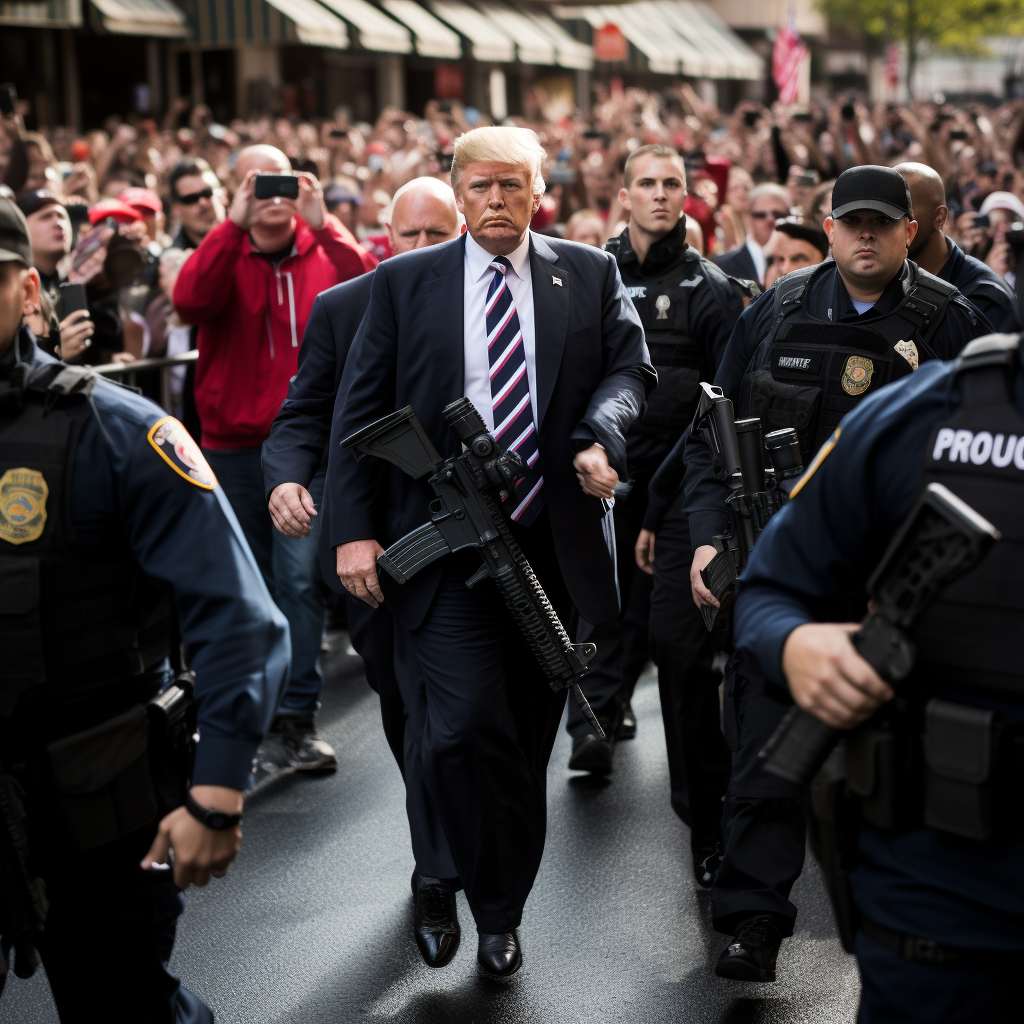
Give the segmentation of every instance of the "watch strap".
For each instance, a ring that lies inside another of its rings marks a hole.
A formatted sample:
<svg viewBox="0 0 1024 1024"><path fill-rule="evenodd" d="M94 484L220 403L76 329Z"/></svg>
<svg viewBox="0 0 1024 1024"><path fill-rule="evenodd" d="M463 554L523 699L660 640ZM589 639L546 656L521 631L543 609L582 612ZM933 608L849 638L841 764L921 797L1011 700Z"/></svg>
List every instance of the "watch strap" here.
<svg viewBox="0 0 1024 1024"><path fill-rule="evenodd" d="M184 803L186 810L195 818L205 826L213 830L221 831L236 827L242 820L242 813L231 814L221 811L209 809L197 803L190 793L186 793Z"/></svg>

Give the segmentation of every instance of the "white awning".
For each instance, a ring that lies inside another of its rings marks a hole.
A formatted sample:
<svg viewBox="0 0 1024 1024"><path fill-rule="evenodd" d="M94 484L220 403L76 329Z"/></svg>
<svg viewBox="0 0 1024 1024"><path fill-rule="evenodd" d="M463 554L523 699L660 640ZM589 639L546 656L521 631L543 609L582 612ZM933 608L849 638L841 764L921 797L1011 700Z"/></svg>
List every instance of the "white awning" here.
<svg viewBox="0 0 1024 1024"><path fill-rule="evenodd" d="M651 70L657 73L676 74L679 70L679 58L671 39L667 40L664 30L637 17L634 8L642 5L625 4L620 6L587 6L562 9L567 16L582 17L596 30L610 24L616 25L629 42L644 55ZM568 14L570 10L579 14Z"/></svg>
<svg viewBox="0 0 1024 1024"><path fill-rule="evenodd" d="M573 37L547 13L524 9L521 12L532 21L554 43L556 52L556 63L560 66L574 69L589 70L593 68L594 61L593 48Z"/></svg>
<svg viewBox="0 0 1024 1024"><path fill-rule="evenodd" d="M731 77L729 73L729 64L720 51L719 37L711 31L693 9L694 5L681 0L656 0L648 5L652 12L652 16L683 41L684 48L690 52L689 60L683 61L684 73L707 78L719 79Z"/></svg>
<svg viewBox="0 0 1024 1024"><path fill-rule="evenodd" d="M700 28L702 39L715 40L720 54L726 62L728 69L726 77L738 79L759 80L764 78L766 70L763 58L744 42L706 3L681 0L661 0L674 6L688 8L693 17L692 23Z"/></svg>
<svg viewBox="0 0 1024 1024"><path fill-rule="evenodd" d="M188 33L184 13L168 0L91 0L101 16L104 28L115 34L185 38Z"/></svg>
<svg viewBox="0 0 1024 1024"><path fill-rule="evenodd" d="M473 59L487 62L513 62L515 58L515 41L496 24L478 10L459 0L431 0L430 7L436 15L470 41Z"/></svg>
<svg viewBox="0 0 1024 1024"><path fill-rule="evenodd" d="M463 55L459 35L445 25L414 0L381 0L383 7L413 32L416 53L422 56L445 59L459 59Z"/></svg>
<svg viewBox="0 0 1024 1024"><path fill-rule="evenodd" d="M351 46L345 23L314 0L264 0L268 4L294 23L296 36L300 42L307 45L322 46L345 49Z"/></svg>
<svg viewBox="0 0 1024 1024"><path fill-rule="evenodd" d="M519 59L522 63L545 65L555 65L555 48L550 38L540 31L530 19L517 10L498 4L484 2L479 4L479 8L487 18L515 41Z"/></svg>
<svg viewBox="0 0 1024 1024"><path fill-rule="evenodd" d="M360 43L365 49L388 53L408 54L412 52L413 46L410 32L404 25L397 22L365 0L321 0L324 4L337 13L357 30Z"/></svg>

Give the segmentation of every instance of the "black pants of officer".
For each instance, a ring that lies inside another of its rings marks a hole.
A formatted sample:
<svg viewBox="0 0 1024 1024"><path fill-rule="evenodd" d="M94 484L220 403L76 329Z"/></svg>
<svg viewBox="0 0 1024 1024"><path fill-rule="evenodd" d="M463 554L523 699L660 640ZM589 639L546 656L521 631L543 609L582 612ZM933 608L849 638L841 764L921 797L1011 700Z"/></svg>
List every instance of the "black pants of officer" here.
<svg viewBox="0 0 1024 1024"><path fill-rule="evenodd" d="M792 705L789 699L737 674L734 655L726 670L724 705L725 736L732 753L732 773L727 794L724 820L725 854L712 891L712 922L717 931L732 935L741 922L757 915L772 915L784 937L791 934L798 909L787 898L803 867L805 852L805 820L800 787L764 772L757 755Z"/></svg>
<svg viewBox="0 0 1024 1024"><path fill-rule="evenodd" d="M649 657L649 621L652 585L651 578L636 566L634 550L646 510L648 479L636 480L628 496L616 499L613 518L616 549L616 567L620 601L620 615L615 619L595 627L588 639L596 644L597 651L590 663L582 688L593 710L607 732L614 732L620 723L624 707L630 700L637 681ZM567 731L575 738L588 732L590 728L575 700L569 700Z"/></svg>
<svg viewBox="0 0 1024 1024"><path fill-rule="evenodd" d="M479 567L479 557L471 551L449 556L438 590L422 624L414 630L396 627L400 639L398 680L408 712L406 771L417 763L437 810L479 931L494 934L517 928L541 860L546 830L546 769L564 706L566 691L552 692L491 582L485 582L468 591L464 583ZM547 515L544 511L532 527L512 529L563 622L572 608L557 566ZM418 687L414 666L405 671L411 657L417 662L425 685Z"/></svg>
<svg viewBox="0 0 1024 1024"><path fill-rule="evenodd" d="M396 674L396 638L394 621L385 606L375 609L349 595L346 600L350 640L355 650L363 658L367 680L380 698L382 723L387 741L405 781L407 811L417 871L425 877L453 879L457 874L433 801L425 785L419 759L418 747L406 727L406 707ZM424 704L423 683L415 657L405 658L405 671L416 673L406 690L409 695L416 693L417 704Z"/></svg>
<svg viewBox="0 0 1024 1024"><path fill-rule="evenodd" d="M712 669L713 652L709 634L693 601L688 575L693 556L686 517L681 513L682 495L672 505L656 533L652 600L650 614L651 651L658 668L659 687L669 767L672 807L676 814L701 837L716 837L721 827L724 797L730 776L730 754L720 726L719 687L721 676Z"/></svg>
<svg viewBox="0 0 1024 1024"><path fill-rule="evenodd" d="M197 997L183 987L167 967L184 902L169 870L143 871L139 866L155 835L156 824L85 854L69 850L66 844L33 842L33 854L39 862L49 906L44 935L38 947L61 1020L67 1022L97 1020L151 1024L212 1024L215 1016Z"/></svg>

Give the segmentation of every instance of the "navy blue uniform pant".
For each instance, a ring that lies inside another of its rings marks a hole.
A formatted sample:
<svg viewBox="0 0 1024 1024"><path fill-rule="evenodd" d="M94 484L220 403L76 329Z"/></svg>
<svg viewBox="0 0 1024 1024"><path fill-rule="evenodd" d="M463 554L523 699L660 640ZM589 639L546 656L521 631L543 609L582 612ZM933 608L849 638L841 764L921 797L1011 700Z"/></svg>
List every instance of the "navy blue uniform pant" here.
<svg viewBox="0 0 1024 1024"><path fill-rule="evenodd" d="M801 788L764 772L758 754L791 706L791 701L736 673L734 656L726 670L724 708L725 737L732 751L732 773L727 794L724 820L725 854L712 891L712 917L715 930L732 935L741 921L763 914L773 915L783 935L791 934L798 910L788 897L803 868L806 834Z"/></svg>
<svg viewBox="0 0 1024 1024"><path fill-rule="evenodd" d="M416 764L437 812L479 931L488 934L516 929L542 858L546 826L546 769L565 702L565 691L553 693L490 580L469 591L464 583L480 567L479 557L471 551L449 556L435 597L422 624L417 629L395 628L400 637L398 682L407 708L406 771ZM532 527L515 533L562 620L571 607L557 567L547 516L543 513Z"/></svg>
<svg viewBox="0 0 1024 1024"><path fill-rule="evenodd" d="M681 512L681 494L673 503L656 533L653 586L650 614L651 653L658 667L658 680L668 760L672 808L684 823L701 836L716 836L721 827L723 800L730 774L730 752L721 731L719 696L720 674L712 669L713 654L709 634L693 600L688 578L692 555L687 519Z"/></svg>

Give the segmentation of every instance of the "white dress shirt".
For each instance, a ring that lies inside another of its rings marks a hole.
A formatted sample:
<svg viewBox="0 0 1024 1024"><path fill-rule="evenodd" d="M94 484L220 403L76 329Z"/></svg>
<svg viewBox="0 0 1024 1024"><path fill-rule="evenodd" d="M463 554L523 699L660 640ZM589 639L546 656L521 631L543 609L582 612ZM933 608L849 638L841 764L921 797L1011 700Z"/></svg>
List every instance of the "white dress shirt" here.
<svg viewBox="0 0 1024 1024"><path fill-rule="evenodd" d="M478 244L467 231L464 261L464 395L475 404L489 430L494 428L485 309L487 295L494 273L490 266L495 257ZM506 276L519 319L525 353L531 400L535 424L537 419L536 354L536 336L530 260L530 241L528 233L521 245L506 257L512 266Z"/></svg>
<svg viewBox="0 0 1024 1024"><path fill-rule="evenodd" d="M751 236L748 236L745 243L747 249L754 263L757 275L757 279L760 283L764 281L767 266L766 257L762 248Z"/></svg>

